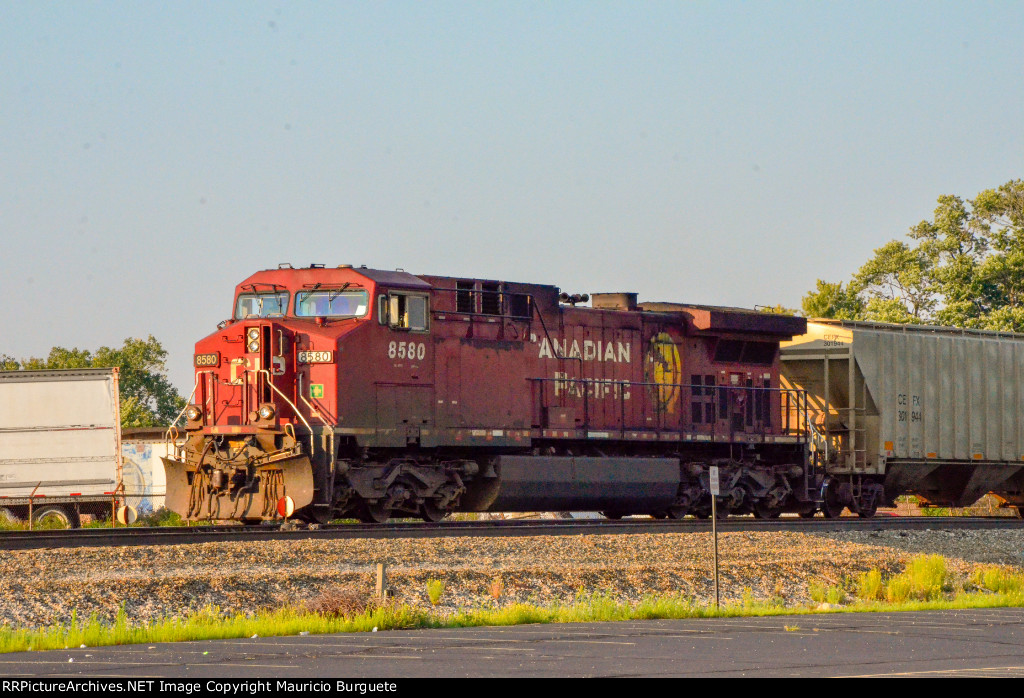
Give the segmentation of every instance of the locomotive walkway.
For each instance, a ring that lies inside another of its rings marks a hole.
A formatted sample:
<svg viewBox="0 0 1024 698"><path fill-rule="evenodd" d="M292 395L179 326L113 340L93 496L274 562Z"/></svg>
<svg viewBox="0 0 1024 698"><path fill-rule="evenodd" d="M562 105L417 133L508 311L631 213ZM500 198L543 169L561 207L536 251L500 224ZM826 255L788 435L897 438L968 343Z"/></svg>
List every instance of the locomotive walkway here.
<svg viewBox="0 0 1024 698"><path fill-rule="evenodd" d="M514 520L462 521L436 523L398 522L383 524L343 524L291 529L279 526L240 526L236 525L142 528L92 528L88 529L0 532L0 550L20 550L81 547L146 546L273 540L318 540L399 538L484 537L638 534L663 533L705 533L711 531L711 521L690 519L672 521L638 518L618 520L591 519L579 520L524 519ZM854 517L805 519L786 517L772 520L738 517L718 520L718 529L722 532L788 531L793 532L919 530L1007 530L1024 529L1024 520L1006 517L899 517L883 516L869 519Z"/></svg>

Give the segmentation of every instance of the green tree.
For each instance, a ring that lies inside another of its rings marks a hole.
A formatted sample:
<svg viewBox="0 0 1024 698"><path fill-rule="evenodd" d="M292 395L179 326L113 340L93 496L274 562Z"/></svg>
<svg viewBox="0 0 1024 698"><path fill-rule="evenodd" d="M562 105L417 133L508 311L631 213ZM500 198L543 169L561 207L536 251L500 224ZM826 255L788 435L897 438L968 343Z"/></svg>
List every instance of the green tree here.
<svg viewBox="0 0 1024 698"><path fill-rule="evenodd" d="M949 194L939 197L931 220L922 221L909 230L910 243L894 240L877 249L846 286L819 280L815 289L803 298L803 312L809 316L905 323L939 324L987 329L1024 331L1024 180L1012 180L997 188L984 191L969 201Z"/></svg>
<svg viewBox="0 0 1024 698"><path fill-rule="evenodd" d="M831 283L818 279L815 290L805 295L802 301L802 311L805 316L851 320L862 319L865 304L858 295L858 289L852 284L844 288L843 283Z"/></svg>
<svg viewBox="0 0 1024 698"><path fill-rule="evenodd" d="M95 368L119 367L119 390L122 427L155 427L169 424L186 404L166 376L166 349L151 335L146 339L128 338L120 348L100 347L95 353L75 348L53 347L46 358L33 357L18 361L4 354L0 356L0 370L20 370Z"/></svg>

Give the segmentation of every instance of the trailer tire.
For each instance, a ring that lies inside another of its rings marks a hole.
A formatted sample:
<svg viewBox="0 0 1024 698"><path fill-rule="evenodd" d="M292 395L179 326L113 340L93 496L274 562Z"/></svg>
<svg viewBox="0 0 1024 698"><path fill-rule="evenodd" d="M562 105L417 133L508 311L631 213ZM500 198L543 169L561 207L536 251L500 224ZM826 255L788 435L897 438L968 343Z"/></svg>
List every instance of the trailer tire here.
<svg viewBox="0 0 1024 698"><path fill-rule="evenodd" d="M37 526L44 521L48 519L58 524L60 528L80 528L80 521L77 512L67 507L56 505L44 505L33 511L33 525Z"/></svg>

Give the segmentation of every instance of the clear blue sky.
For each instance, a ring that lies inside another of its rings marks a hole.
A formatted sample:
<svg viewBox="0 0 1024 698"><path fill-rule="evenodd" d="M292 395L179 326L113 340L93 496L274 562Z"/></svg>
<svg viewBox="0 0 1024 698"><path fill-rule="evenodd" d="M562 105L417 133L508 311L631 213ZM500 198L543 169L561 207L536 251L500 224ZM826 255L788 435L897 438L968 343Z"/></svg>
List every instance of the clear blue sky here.
<svg viewBox="0 0 1024 698"><path fill-rule="evenodd" d="M93 349L152 333L170 350L170 377L188 394L193 343L230 314L232 286L251 272L281 263L351 263L421 272L553 283L571 292L638 291L642 299L753 306L779 303L796 308L816 279L845 280L874 250L929 215L939 194L966 196L1024 175L1024 3L1018 2L172 2L0 2L0 352L19 357L45 354L52 345Z"/></svg>

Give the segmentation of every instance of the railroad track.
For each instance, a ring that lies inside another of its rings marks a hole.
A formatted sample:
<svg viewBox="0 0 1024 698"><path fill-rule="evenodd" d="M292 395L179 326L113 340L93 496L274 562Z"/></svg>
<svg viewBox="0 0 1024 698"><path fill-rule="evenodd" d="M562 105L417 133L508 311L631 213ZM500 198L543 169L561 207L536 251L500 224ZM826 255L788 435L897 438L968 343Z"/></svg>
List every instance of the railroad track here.
<svg viewBox="0 0 1024 698"><path fill-rule="evenodd" d="M291 529L278 526L211 526L23 531L0 532L0 550L50 549L76 547L142 546L273 540L311 540L456 537L461 536L484 537L557 535L597 535L702 532L711 532L711 521L691 519L674 521L637 518L613 521L601 519L571 520L531 519L444 522L436 524L399 522L384 524L343 524ZM718 530L725 533L777 531L806 532L854 530L863 531L912 530L1024 529L1024 520L1004 517L897 517L818 519L783 518L772 520L737 517L718 520Z"/></svg>

